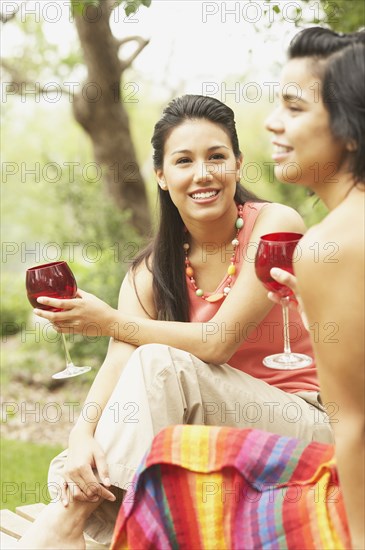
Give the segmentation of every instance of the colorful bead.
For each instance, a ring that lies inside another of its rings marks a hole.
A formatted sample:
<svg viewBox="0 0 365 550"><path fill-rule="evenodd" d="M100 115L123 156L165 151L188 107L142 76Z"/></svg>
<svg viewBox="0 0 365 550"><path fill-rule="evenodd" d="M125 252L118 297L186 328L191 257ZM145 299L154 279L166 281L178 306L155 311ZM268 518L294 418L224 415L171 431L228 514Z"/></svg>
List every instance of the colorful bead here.
<svg viewBox="0 0 365 550"><path fill-rule="evenodd" d="M217 293L205 298L206 301L212 303L218 302L219 301L226 297L225 296L223 293Z"/></svg>
<svg viewBox="0 0 365 550"><path fill-rule="evenodd" d="M236 274L236 267L235 267L237 248L239 244L238 236L240 231L244 224L244 220L242 219L243 209L243 205L237 205L238 218L237 218L235 223L236 231L236 237L231 241L233 248L233 252L230 259L231 263L227 270L226 288L225 286L222 293L217 293L210 296L204 296L204 292L203 289L197 287L194 277L194 271L190 264L188 253L190 246L187 242L183 243L183 247L185 254L185 270L186 274L190 280L190 284L194 289L196 296L200 297L208 302L212 303L217 302L225 298L229 293L231 289L232 276ZM188 229L184 228L186 234Z"/></svg>

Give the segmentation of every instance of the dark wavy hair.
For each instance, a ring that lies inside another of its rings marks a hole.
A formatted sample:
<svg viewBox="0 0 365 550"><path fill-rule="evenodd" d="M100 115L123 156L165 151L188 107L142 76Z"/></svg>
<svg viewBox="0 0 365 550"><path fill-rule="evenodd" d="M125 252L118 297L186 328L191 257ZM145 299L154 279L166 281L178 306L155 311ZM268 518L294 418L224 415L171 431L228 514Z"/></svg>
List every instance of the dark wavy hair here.
<svg viewBox="0 0 365 550"><path fill-rule="evenodd" d="M290 44L288 54L289 59L302 58L310 58L311 68L314 74L320 78L322 84L321 89L322 98L325 108L329 111L331 129L334 136L340 139L345 143L352 143L354 150L348 153L349 168L354 178L355 183L365 182L365 153L364 149L365 131L365 76L364 72L365 60L365 29L353 33L345 34L335 32L329 29L313 27L301 31L295 36Z"/></svg>
<svg viewBox="0 0 365 550"><path fill-rule="evenodd" d="M365 31L362 29L353 33L338 33L330 29L319 27L312 27L303 30L296 34L289 45L288 54L289 59L308 57L314 58L315 62L320 60L329 58L333 54L354 43L364 43L364 35Z"/></svg>
<svg viewBox="0 0 365 550"><path fill-rule="evenodd" d="M184 264L184 253L183 248L184 226L180 213L172 201L168 192L162 190L158 187L159 221L156 236L134 261L132 265L132 276L138 266L144 261L151 272L153 277L153 295L159 320L184 321L189 321L189 303ZM159 169L163 167L164 149L166 141L173 130L180 125L189 120L205 119L218 125L226 132L230 139L235 157L239 159L241 155L233 111L227 106L215 98L197 95L185 95L171 101L164 110L161 118L155 126L152 138L154 168ZM243 204L247 201L264 202L247 190L239 183L237 183L234 199L237 204Z"/></svg>

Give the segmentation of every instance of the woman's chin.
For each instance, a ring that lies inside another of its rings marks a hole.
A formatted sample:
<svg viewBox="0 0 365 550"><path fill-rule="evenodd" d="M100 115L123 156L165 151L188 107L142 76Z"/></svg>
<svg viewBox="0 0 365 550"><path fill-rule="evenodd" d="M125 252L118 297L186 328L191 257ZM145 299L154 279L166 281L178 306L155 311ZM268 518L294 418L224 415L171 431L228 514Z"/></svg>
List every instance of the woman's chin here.
<svg viewBox="0 0 365 550"><path fill-rule="evenodd" d="M287 165L281 166L276 164L274 171L275 176L278 181L285 184L296 184L298 185L303 184L300 169L297 165L293 166Z"/></svg>

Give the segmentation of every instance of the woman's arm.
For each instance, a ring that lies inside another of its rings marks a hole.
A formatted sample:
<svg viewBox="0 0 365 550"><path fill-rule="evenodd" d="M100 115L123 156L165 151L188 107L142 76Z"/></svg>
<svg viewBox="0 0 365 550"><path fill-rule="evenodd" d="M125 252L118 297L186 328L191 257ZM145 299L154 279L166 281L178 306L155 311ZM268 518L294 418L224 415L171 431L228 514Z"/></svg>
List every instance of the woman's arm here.
<svg viewBox="0 0 365 550"><path fill-rule="evenodd" d="M308 231L302 243L303 255L296 268L298 284L308 318L317 365L322 397L326 404L331 403L328 408L335 435L335 451L341 485L353 544L353 548L365 549L364 516L365 481L364 477L365 451L364 424L365 414L364 391L365 384L364 367L364 281L363 244L359 243L357 238L345 240L343 236L332 231L328 239L319 228ZM320 253L318 258L313 258L313 242ZM329 244L336 245L337 251L335 255L329 253L336 248Z"/></svg>
<svg viewBox="0 0 365 550"><path fill-rule="evenodd" d="M76 431L81 428L85 432L93 434L101 414L121 374L123 368L133 352L136 348L136 343L131 336L131 342L127 343L111 339L106 357L94 380L85 402L84 407L91 403L97 403L99 412L94 421L85 420L81 414L73 430ZM152 278L147 269L137 269L135 284L138 291L139 300L136 294L135 288L130 279L130 275L128 273L122 283L119 295L117 314L127 318L132 317L137 317L141 319L155 316L154 306L152 296Z"/></svg>
<svg viewBox="0 0 365 550"><path fill-rule="evenodd" d="M208 323L187 323L158 321L112 309L96 297L86 293L81 294L83 299L65 300L43 299L43 303L55 305L66 311L58 313L37 310L37 314L50 320L61 330L67 331L67 325L71 326L75 332L81 332L87 324L98 320L102 334L112 336L127 343L138 345L153 343L167 344L189 352L204 361L219 364L226 362L240 346L247 328L261 322L273 306L267 297L267 293L255 274L254 259L260 236L269 232L282 231L305 232L305 226L299 214L291 208L277 204L269 204L262 209L255 224L247 250L248 254L243 263L239 277L217 313Z"/></svg>
<svg viewBox="0 0 365 550"><path fill-rule="evenodd" d="M103 451L94 439L94 433L100 417L117 382L125 365L136 348L134 345L111 339L106 357L94 381L83 406L84 411L91 403L98 413L92 421L87 414L83 415L82 411L70 434L68 456L64 476L65 480L73 487L73 496L79 500L89 500L97 496L101 496L110 500L114 500L114 496L104 488L110 485L107 465ZM136 295L134 287L131 283L129 276L126 276L122 284L119 297L118 311L125 315L148 316L142 307ZM150 315L154 317L154 308L152 299L152 281L148 271L138 270L136 277L136 285L140 297ZM95 469L104 485L100 485L94 473Z"/></svg>

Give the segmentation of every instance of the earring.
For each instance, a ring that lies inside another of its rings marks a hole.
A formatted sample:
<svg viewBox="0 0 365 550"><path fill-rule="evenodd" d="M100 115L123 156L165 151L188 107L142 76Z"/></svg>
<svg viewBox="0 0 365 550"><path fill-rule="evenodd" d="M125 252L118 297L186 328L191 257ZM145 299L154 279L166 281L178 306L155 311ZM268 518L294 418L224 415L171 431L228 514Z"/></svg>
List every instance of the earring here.
<svg viewBox="0 0 365 550"><path fill-rule="evenodd" d="M350 140L346 145L346 149L350 152L358 151L357 150L357 144L355 140Z"/></svg>
<svg viewBox="0 0 365 550"><path fill-rule="evenodd" d="M159 182L160 186L163 190L167 190L167 186L166 183L165 183L160 180Z"/></svg>

